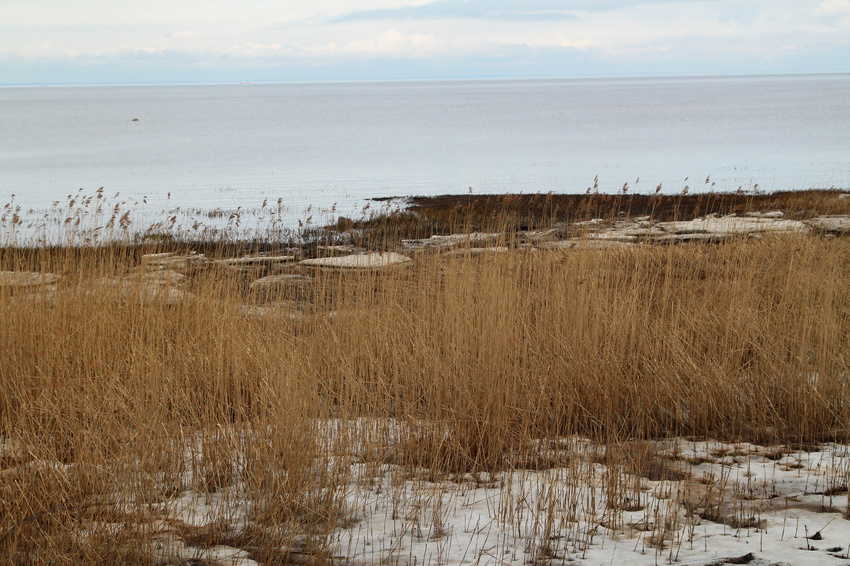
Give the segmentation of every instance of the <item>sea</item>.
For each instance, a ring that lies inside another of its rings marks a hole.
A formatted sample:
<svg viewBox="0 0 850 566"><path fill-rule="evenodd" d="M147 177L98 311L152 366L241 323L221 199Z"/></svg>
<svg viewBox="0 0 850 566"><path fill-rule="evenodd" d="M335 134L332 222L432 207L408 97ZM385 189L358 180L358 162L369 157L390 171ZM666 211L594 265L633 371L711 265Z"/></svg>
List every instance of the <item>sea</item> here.
<svg viewBox="0 0 850 566"><path fill-rule="evenodd" d="M632 192L772 191L817 188L850 188L850 74L829 75L381 82L98 86L33 86L0 88L0 207L18 211L17 232L22 234L36 220L62 216L94 195L110 206L132 207L134 223L154 223L178 211L181 221L228 222L272 209L281 223L333 221L338 216L359 216L377 208L369 199L442 194ZM8 215L0 230L11 231Z"/></svg>

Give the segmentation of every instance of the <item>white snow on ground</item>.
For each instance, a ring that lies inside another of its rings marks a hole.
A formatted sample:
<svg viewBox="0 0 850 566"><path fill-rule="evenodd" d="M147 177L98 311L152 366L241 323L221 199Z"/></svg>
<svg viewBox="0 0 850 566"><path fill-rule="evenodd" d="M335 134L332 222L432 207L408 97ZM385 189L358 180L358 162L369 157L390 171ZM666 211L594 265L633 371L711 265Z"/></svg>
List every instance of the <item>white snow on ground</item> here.
<svg viewBox="0 0 850 566"><path fill-rule="evenodd" d="M783 447L678 439L638 443L623 448L632 457L618 460L592 441L574 437L539 443L531 452L560 467L538 470L519 468L529 457L515 459L515 470L448 476L384 463L401 430L393 421L382 427L335 421L321 428L327 437L319 440L331 449L338 432L345 429L357 439L344 458L330 456L334 466L352 461L344 499L349 519L333 533L330 554L338 564L398 564L403 566L545 564L719 565L729 563L808 565L850 564L850 522L847 518L850 446L827 443L810 452ZM226 521L229 532L238 532L251 524L252 510L238 484L206 496L188 489L162 506L170 518L153 529L152 551L159 564L181 564L193 559L209 564L250 566L255 563L247 552L228 547L189 547L180 538L175 523L200 528ZM642 475L633 475L626 463L643 454ZM290 549L302 561L309 559L297 549Z"/></svg>
<svg viewBox="0 0 850 566"><path fill-rule="evenodd" d="M847 510L847 446L828 445L813 453L798 452L774 461L765 457L770 451L753 445L675 441L659 444L661 461L680 464L692 479L679 481L636 478L588 459L565 468L464 477L452 482L429 483L422 477L397 478L398 471L388 469L382 478L366 478L352 490L349 500L360 513L358 523L337 533L336 555L345 557L347 563L420 565L565 563L654 565L663 563L708 564L753 553L752 564L771 564L781 561L796 565L846 564L850 542L850 522L841 514ZM623 486L632 499L608 496L614 484ZM717 521L700 518L716 507ZM579 443L570 440L572 454Z"/></svg>
<svg viewBox="0 0 850 566"><path fill-rule="evenodd" d="M387 463L406 432L403 424L389 420L332 421L317 423L317 442L328 450L322 462L347 479L339 488L345 519L331 535L330 556L336 564L424 566L566 564L654 566L658 564L709 565L735 564L809 566L850 564L850 532L848 484L850 477L850 445L825 444L805 450L788 447L680 439L636 442L607 448L579 436L538 442L509 459L509 471L449 474ZM217 529L235 536L251 527L256 509L241 480L237 454L233 483L206 495L193 489L192 466L186 466L176 494L148 505L150 512L139 514L138 504L125 500L118 485L114 504L137 517L150 517L143 530L150 535L149 551L154 563L168 566L192 563L222 566L252 566L257 564L249 550L220 545L204 546L186 538L186 533ZM74 465L32 462L3 470L3 477L31 473L34 466L63 473ZM305 541L316 533L304 532L286 549L293 564L310 562ZM18 454L17 444L2 438L1 451ZM202 454L187 447L187 460L197 460ZM125 522L100 527L120 532ZM236 434L244 447L250 436Z"/></svg>

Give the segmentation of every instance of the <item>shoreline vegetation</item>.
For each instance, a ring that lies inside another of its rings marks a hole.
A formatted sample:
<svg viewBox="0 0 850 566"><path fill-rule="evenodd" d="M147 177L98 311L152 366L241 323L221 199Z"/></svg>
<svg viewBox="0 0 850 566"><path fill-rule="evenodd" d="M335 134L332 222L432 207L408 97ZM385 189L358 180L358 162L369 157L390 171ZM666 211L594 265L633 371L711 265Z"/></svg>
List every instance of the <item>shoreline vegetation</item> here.
<svg viewBox="0 0 850 566"><path fill-rule="evenodd" d="M71 216L60 244L4 244L0 260L0 564L400 564L411 566L450 564L678 563L699 565L843 562L850 554L850 197L836 190L746 194L615 195L464 195L410 199L406 206L290 233L276 230L249 240L228 238L226 231L122 233L122 211L111 208L97 217L128 238L93 241L84 216ZM9 206L1 226L16 226Z"/></svg>

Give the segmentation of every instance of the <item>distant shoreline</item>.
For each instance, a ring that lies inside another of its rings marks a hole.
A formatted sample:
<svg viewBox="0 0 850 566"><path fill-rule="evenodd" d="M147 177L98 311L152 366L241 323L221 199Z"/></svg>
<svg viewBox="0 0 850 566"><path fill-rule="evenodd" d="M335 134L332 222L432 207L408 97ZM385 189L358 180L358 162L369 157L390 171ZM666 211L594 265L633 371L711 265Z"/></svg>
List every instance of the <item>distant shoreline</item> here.
<svg viewBox="0 0 850 566"><path fill-rule="evenodd" d="M823 207L824 199L828 202L835 196L836 213L845 213L844 208L850 208L850 189L831 188L754 193L750 192L705 192L689 194L631 194L627 193L613 194L592 193L576 194L542 193L466 194L447 194L435 196L383 197L370 199L375 202L390 203L395 201L406 204L404 210L421 216L438 217L461 211L481 221L488 216L507 215L531 219L556 218L567 220L588 220L593 216L607 218L622 216L650 216L657 221L689 220L708 214L732 215L780 209L788 218L805 219L824 213Z"/></svg>
<svg viewBox="0 0 850 566"><path fill-rule="evenodd" d="M733 73L657 74L635 75L586 75L564 76L539 76L521 77L517 76L495 77L440 77L419 79L413 78L394 78L287 80L239 79L215 81L131 82L121 83L97 82L63 83L40 82L36 83L0 83L0 89L9 88L104 87L184 86L251 86L333 84L370 84L381 83L492 82L597 80L601 81L622 80L693 79L715 78L720 79L765 78L836 76L850 75L849 71L831 71L833 72L767 73L747 73L737 74Z"/></svg>

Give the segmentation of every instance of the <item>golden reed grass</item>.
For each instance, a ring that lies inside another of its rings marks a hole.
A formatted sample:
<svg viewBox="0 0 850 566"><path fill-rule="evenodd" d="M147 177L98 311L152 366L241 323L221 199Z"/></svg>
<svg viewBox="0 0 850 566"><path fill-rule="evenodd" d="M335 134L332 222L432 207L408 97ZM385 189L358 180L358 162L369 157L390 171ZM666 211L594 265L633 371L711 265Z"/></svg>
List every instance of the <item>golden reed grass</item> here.
<svg viewBox="0 0 850 566"><path fill-rule="evenodd" d="M375 460L431 470L434 475L501 470L536 458L532 441L581 434L616 447L630 440L684 435L770 442L846 441L850 432L850 241L779 235L715 245L644 246L606 250L532 251L517 248L503 254L454 256L420 253L410 268L356 273L316 272L309 300L255 294L240 275L221 269L197 269L189 279L190 297L171 303L149 299L134 253L118 248L90 254L5 250L0 268L63 272L59 286L25 294L8 291L0 299L0 518L0 561L36 563L131 563L149 560L144 542L152 521L166 516L175 495L187 488L224 497L237 482L254 502L251 526L235 535L224 529L184 534L203 543L236 542L262 561L284 560L293 541L306 539L317 562L332 530L345 521L346 459L363 440L363 418L405 425L379 429ZM330 451L321 448L331 423L336 423Z"/></svg>

